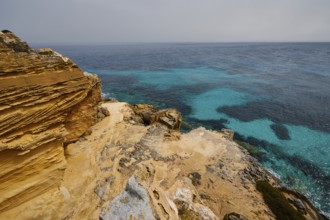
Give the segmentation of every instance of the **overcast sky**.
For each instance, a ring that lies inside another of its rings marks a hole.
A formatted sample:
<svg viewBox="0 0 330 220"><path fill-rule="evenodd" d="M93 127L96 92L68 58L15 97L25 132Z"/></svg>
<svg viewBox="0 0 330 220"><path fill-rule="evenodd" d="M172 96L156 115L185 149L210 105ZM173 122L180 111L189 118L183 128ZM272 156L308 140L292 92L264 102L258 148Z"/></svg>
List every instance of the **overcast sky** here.
<svg viewBox="0 0 330 220"><path fill-rule="evenodd" d="M11 30L25 40L34 43L97 43L120 42L233 42L238 41L242 42L253 41L330 41L330 0L47 0L0 0L0 29L7 29Z"/></svg>

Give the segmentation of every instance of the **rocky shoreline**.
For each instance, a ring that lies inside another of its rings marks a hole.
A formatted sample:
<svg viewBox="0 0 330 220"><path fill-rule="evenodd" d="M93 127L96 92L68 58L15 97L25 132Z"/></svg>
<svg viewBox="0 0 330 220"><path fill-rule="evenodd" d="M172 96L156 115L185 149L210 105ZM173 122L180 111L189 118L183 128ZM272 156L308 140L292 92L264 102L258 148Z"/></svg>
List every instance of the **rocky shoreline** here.
<svg viewBox="0 0 330 220"><path fill-rule="evenodd" d="M33 50L10 31L1 31L0 36L0 173L0 219L195 219L281 219L283 213L293 219L325 219L305 197L293 191L281 187L280 181L257 163L247 150L234 142L230 131L212 131L201 127L186 133L179 132L182 121L181 114L174 109L158 110L150 105L142 104L133 106L122 102L101 102L101 84L96 75L83 73L71 60L50 49ZM276 213L276 208L281 207L281 213Z"/></svg>

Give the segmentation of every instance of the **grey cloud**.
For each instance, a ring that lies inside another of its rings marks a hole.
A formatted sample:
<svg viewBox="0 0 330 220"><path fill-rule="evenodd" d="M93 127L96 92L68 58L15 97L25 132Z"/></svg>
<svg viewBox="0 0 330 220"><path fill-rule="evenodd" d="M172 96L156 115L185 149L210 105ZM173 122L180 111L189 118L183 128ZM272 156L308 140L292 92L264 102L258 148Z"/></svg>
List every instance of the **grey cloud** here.
<svg viewBox="0 0 330 220"><path fill-rule="evenodd" d="M324 0L182 0L59 0L55 1L35 0L2 0L0 7L0 29L10 29L29 42L88 43L123 42L197 42L250 41L330 41L330 0Z"/></svg>

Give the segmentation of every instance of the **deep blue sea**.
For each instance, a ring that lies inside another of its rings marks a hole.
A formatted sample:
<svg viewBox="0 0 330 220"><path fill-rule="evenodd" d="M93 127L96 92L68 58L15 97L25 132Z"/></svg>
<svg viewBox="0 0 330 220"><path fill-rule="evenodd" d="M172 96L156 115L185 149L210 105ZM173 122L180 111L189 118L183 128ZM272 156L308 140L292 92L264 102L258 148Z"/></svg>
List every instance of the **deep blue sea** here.
<svg viewBox="0 0 330 220"><path fill-rule="evenodd" d="M132 103L150 103L162 108L176 108L184 114L184 120L190 125L183 128L187 130L193 127L202 126L217 130L225 127L234 130L236 139L255 145L259 151L255 156L266 167L274 173L288 186L305 194L320 208L325 212L330 213L330 43L184 43L175 44L120 44L92 46L49 46L69 57L85 71L96 73L102 79L104 95Z"/></svg>

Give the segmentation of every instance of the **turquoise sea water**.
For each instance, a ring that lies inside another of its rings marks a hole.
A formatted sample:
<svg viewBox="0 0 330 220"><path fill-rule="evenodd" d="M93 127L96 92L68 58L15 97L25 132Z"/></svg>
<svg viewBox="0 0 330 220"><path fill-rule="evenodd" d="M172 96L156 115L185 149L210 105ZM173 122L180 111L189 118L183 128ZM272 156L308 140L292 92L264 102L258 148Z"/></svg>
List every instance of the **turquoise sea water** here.
<svg viewBox="0 0 330 220"><path fill-rule="evenodd" d="M285 184L305 194L320 208L325 212L330 213L330 43L311 44L299 43L256 44L142 44L95 46L52 46L58 51L70 57L86 71L96 73L102 78L104 95L133 103L151 103L161 108L174 107L183 113L184 118L192 127L203 126L217 130L224 127L232 129L236 132L235 138L255 145L261 153L255 156L263 165L278 175Z"/></svg>

